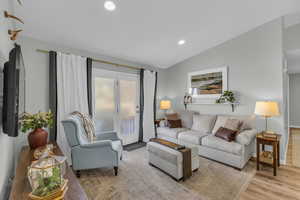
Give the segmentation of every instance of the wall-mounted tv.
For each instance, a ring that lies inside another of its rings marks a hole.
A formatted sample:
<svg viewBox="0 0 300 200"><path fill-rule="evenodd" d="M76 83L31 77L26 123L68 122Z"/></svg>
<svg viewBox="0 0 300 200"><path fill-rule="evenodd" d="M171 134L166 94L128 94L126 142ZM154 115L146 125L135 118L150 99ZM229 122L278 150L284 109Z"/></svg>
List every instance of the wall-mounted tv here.
<svg viewBox="0 0 300 200"><path fill-rule="evenodd" d="M19 114L24 112L25 98L25 71L21 49L20 45L16 45L11 51L9 55L9 61L4 64L3 75L2 74L3 82L3 97L2 114L2 124L3 132L9 136L14 137L18 136L19 128Z"/></svg>

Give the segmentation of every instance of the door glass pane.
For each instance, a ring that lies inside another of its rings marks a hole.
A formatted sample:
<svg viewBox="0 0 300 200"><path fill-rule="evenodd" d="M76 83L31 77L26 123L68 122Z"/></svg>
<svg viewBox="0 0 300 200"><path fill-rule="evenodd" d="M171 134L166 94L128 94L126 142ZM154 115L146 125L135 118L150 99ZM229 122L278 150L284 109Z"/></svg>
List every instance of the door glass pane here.
<svg viewBox="0 0 300 200"><path fill-rule="evenodd" d="M99 131L110 131L114 130L115 101L114 88L114 79L98 77L96 77L95 80L95 118L96 130Z"/></svg>
<svg viewBox="0 0 300 200"><path fill-rule="evenodd" d="M137 84L136 80L121 80L119 81L120 101L120 133L121 138L123 138L127 144L135 142L137 142L138 137L137 132L137 122L136 118L137 104Z"/></svg>

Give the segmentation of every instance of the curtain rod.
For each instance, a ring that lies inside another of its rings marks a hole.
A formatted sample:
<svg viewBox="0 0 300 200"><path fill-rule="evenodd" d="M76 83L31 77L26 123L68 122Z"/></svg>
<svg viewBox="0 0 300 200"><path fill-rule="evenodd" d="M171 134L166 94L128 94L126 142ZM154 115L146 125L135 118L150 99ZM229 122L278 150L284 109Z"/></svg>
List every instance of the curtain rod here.
<svg viewBox="0 0 300 200"><path fill-rule="evenodd" d="M128 65L115 63L103 60L91 58L92 60L92 61L106 64L113 65L117 67L123 67L136 70L145 69L141 67L137 67ZM51 51L39 49L36 49L37 52L45 53L49 53ZM62 52L66 54L71 54L69 53L68 53Z"/></svg>

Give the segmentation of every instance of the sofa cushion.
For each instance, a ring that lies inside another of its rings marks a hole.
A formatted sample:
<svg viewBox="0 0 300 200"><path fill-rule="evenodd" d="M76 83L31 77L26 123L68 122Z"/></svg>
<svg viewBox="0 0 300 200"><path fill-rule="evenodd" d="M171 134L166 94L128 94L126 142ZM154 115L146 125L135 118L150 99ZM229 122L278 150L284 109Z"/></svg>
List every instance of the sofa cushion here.
<svg viewBox="0 0 300 200"><path fill-rule="evenodd" d="M158 135L163 135L161 136L169 137L177 139L178 138L178 134L181 132L183 132L189 129L183 128L172 128L164 127L160 127L156 129L158 130L157 131Z"/></svg>
<svg viewBox="0 0 300 200"><path fill-rule="evenodd" d="M194 114L198 114L197 112L193 111L188 111L184 110L186 111L180 111L179 113L179 117L182 121L182 126L185 128L191 129L193 124L193 116Z"/></svg>
<svg viewBox="0 0 300 200"><path fill-rule="evenodd" d="M194 115L193 117L193 121L192 130L200 131L200 132L208 134L209 132L210 134L214 126L216 118L216 115Z"/></svg>
<svg viewBox="0 0 300 200"><path fill-rule="evenodd" d="M216 149L222 151L227 152L233 154L240 155L242 154L242 150L243 146L240 144L236 142L228 142L213 135L209 135L203 138L202 137L202 142L201 142L203 146L205 146Z"/></svg>
<svg viewBox="0 0 300 200"><path fill-rule="evenodd" d="M207 136L207 134L202 132L190 130L191 131L186 131L179 134L178 139L179 143L181 143L181 141L185 143L189 143L199 145L201 145L201 139L206 136Z"/></svg>

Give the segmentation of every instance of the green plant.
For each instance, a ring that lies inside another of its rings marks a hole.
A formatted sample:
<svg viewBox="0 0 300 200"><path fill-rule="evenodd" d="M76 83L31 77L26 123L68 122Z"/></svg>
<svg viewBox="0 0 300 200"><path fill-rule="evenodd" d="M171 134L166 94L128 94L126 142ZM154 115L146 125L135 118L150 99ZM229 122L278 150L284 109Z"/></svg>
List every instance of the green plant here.
<svg viewBox="0 0 300 200"><path fill-rule="evenodd" d="M41 173L40 175L39 173L38 180L39 185L33 192L33 194L41 197L49 195L53 191L57 189L61 186L61 177L60 179L61 173L59 167L55 167L53 168L52 169L52 176L48 177L42 177Z"/></svg>
<svg viewBox="0 0 300 200"><path fill-rule="evenodd" d="M216 103L221 104L219 103L224 103L228 102L231 103L235 103L236 99L233 92L231 91L224 91L222 95L221 95L219 99L216 100Z"/></svg>
<svg viewBox="0 0 300 200"><path fill-rule="evenodd" d="M30 130L34 130L39 128L43 128L52 127L54 121L53 119L53 115L51 111L47 112L39 112L35 114L23 113L22 118L21 116L20 122L22 125L21 129L24 133Z"/></svg>

